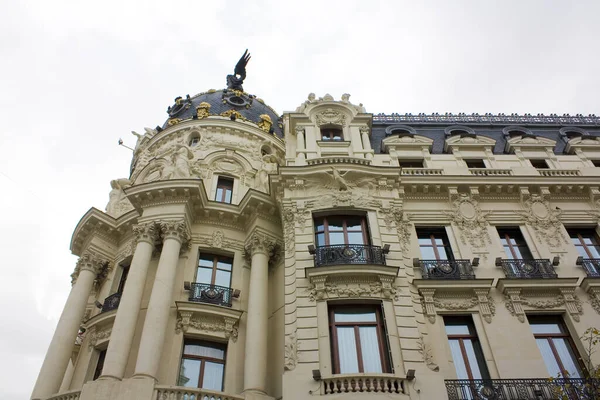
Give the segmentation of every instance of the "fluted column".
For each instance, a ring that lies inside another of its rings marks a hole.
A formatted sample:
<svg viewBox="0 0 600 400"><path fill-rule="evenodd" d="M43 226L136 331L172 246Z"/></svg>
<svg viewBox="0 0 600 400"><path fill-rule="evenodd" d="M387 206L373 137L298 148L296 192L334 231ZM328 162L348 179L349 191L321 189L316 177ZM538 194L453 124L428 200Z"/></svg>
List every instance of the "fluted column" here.
<svg viewBox="0 0 600 400"><path fill-rule="evenodd" d="M56 328L33 391L32 399L42 399L58 392L69 363L75 342L85 311L92 287L98 273L106 266L107 261L88 251L80 257L73 274L74 283Z"/></svg>
<svg viewBox="0 0 600 400"><path fill-rule="evenodd" d="M122 379L131 348L139 313L149 265L158 234L158 228L155 222L144 223L133 227L134 234L136 235L137 243L123 292L120 301L111 334L101 378Z"/></svg>
<svg viewBox="0 0 600 400"><path fill-rule="evenodd" d="M256 232L251 235L245 246L247 254L251 255L251 267L249 288L245 353L244 380L244 391L252 391L265 394L267 385L267 355L268 309L268 270L269 258L275 248L276 242L269 236Z"/></svg>
<svg viewBox="0 0 600 400"><path fill-rule="evenodd" d="M369 137L369 127L367 126L361 126L360 129L361 137L364 151L369 151L365 153L365 158L369 159L373 159L373 155L370 151L372 150Z"/></svg>
<svg viewBox="0 0 600 400"><path fill-rule="evenodd" d="M163 239L163 245L144 323L135 371L135 375L151 377L156 380L158 370L164 342L172 299L177 266L182 243L188 239L187 227L184 221L169 221L160 223L161 232Z"/></svg>

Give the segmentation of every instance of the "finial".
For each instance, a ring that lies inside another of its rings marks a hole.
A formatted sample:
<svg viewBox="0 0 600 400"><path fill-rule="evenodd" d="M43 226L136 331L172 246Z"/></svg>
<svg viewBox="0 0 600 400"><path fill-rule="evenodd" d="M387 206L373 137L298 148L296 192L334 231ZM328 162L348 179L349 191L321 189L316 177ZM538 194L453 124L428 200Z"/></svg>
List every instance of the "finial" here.
<svg viewBox="0 0 600 400"><path fill-rule="evenodd" d="M248 49L246 49L245 52L239 60L235 67L233 75L227 75L227 88L233 90L238 90L243 91L242 84L246 76L246 66L252 56L248 53Z"/></svg>

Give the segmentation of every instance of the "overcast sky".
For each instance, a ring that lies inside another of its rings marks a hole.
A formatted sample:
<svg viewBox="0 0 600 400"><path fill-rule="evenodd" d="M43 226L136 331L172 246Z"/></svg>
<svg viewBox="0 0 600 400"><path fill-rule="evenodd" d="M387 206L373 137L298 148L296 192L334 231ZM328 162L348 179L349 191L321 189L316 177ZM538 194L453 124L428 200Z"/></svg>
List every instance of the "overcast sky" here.
<svg viewBox="0 0 600 400"><path fill-rule="evenodd" d="M80 217L92 206L103 210L107 202L111 179L128 177L131 152L116 144L120 137L132 147L136 142L130 131L161 125L167 117L166 110L176 96L223 88L225 80L246 47L252 54L244 89L262 98L279 113L295 109L311 91L320 96L330 92L337 100L346 91L354 103L363 103L369 112L401 113L438 112L599 114L600 76L600 4L599 0L570 2L546 1L362 1L303 1L292 7L283 2L184 1L168 2L31 0L27 1L0 0L3 19L0 25L0 242L2 247L0 293L0 400L28 399L70 287L70 275L77 259L68 251L71 235Z"/></svg>

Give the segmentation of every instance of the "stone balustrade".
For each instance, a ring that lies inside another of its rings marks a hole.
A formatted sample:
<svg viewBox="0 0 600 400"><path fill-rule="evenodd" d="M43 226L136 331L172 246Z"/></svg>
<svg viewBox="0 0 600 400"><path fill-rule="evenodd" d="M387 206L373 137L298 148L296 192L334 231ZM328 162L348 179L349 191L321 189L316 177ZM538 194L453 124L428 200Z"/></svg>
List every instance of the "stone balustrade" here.
<svg viewBox="0 0 600 400"><path fill-rule="evenodd" d="M330 394L358 392L383 393L388 393L405 394L404 383L407 379L379 374L357 374L355 375L346 375L327 378L323 378L323 394Z"/></svg>
<svg viewBox="0 0 600 400"><path fill-rule="evenodd" d="M198 388L194 388L171 386L156 386L154 400L243 400L245 396L229 395L220 392Z"/></svg>

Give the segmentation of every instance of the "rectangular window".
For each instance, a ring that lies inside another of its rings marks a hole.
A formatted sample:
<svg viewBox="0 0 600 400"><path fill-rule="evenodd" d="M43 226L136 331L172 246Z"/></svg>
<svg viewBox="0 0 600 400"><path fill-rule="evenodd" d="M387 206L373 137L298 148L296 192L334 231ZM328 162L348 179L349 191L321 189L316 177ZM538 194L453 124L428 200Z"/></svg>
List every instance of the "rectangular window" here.
<svg viewBox="0 0 600 400"><path fill-rule="evenodd" d="M201 283L220 286L229 288L231 284L231 279L233 259L229 257L202 253L199 257L196 279L196 283Z"/></svg>
<svg viewBox="0 0 600 400"><path fill-rule="evenodd" d="M335 374L366 373L387 373L391 371L388 355L386 338L382 319L381 306L342 306L330 307L330 328L333 368Z"/></svg>
<svg viewBox="0 0 600 400"><path fill-rule="evenodd" d="M199 340L185 339L183 349L178 382L178 386L201 388L218 391L222 391L224 379L226 346L227 345Z"/></svg>
<svg viewBox="0 0 600 400"><path fill-rule="evenodd" d="M490 379L480 343L471 317L445 316L443 318L450 348L458 379Z"/></svg>
<svg viewBox="0 0 600 400"><path fill-rule="evenodd" d="M466 163L468 168L486 168L486 166L483 160L484 159L466 159L464 160Z"/></svg>
<svg viewBox="0 0 600 400"><path fill-rule="evenodd" d="M600 160L589 160L593 163L594 167L600 167Z"/></svg>
<svg viewBox="0 0 600 400"><path fill-rule="evenodd" d="M320 129L321 133L321 140L326 141L342 141L343 139L343 134L342 129L338 128L322 128Z"/></svg>
<svg viewBox="0 0 600 400"><path fill-rule="evenodd" d="M600 247L598 237L594 228L569 228L567 230L570 236L572 242L575 246L580 256L581 256L585 259L600 259Z"/></svg>
<svg viewBox="0 0 600 400"><path fill-rule="evenodd" d="M96 364L96 367L94 371L93 380L96 380L101 376L105 359L106 355L106 350L107 349L99 351L98 358L98 360Z"/></svg>
<svg viewBox="0 0 600 400"><path fill-rule="evenodd" d="M527 317L537 344L546 365L550 376L554 377L558 376L574 378L579 378L583 376L581 366L578 362L578 356L571 338L565 325L560 317L556 316L534 316L528 315Z"/></svg>
<svg viewBox="0 0 600 400"><path fill-rule="evenodd" d="M416 228L419 246L421 251L422 260L454 260L453 254L444 228Z"/></svg>
<svg viewBox="0 0 600 400"><path fill-rule="evenodd" d="M399 160L399 164L401 168L423 168L424 166L424 161L422 160Z"/></svg>
<svg viewBox="0 0 600 400"><path fill-rule="evenodd" d="M315 218L314 222L315 226L315 242L317 246L345 245L353 244L364 245L369 244L366 222L364 216L328 216Z"/></svg>
<svg viewBox="0 0 600 400"><path fill-rule="evenodd" d="M231 204L232 198L233 186L234 182L232 178L219 177L217 183L216 194L215 201Z"/></svg>
<svg viewBox="0 0 600 400"><path fill-rule="evenodd" d="M519 228L517 227L506 227L500 228L500 226L497 230L507 258L512 260L533 259L532 255Z"/></svg>
<svg viewBox="0 0 600 400"><path fill-rule="evenodd" d="M530 161L533 167L537 169L548 169L549 167L545 159L530 159Z"/></svg>
<svg viewBox="0 0 600 400"><path fill-rule="evenodd" d="M123 293L124 288L128 275L130 267L129 265L124 265L120 267L122 268L121 276L119 282L118 288L117 289L117 293Z"/></svg>

